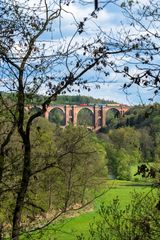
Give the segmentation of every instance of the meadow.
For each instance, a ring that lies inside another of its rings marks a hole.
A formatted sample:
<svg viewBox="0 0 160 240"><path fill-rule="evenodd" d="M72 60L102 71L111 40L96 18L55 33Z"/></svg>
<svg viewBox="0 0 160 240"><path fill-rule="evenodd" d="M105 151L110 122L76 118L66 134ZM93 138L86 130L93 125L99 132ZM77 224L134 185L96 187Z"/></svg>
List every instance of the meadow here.
<svg viewBox="0 0 160 240"><path fill-rule="evenodd" d="M118 197L119 198L121 203L121 207L123 208L128 204L130 203L132 193L135 191L139 193L140 192L145 195L149 192L151 188L143 183L144 182L137 182L139 183L128 181L112 180L108 180L110 181L107 181L106 190L107 190L105 194L98 198L93 202L92 206L93 207L88 210L84 210L76 214L80 214L77 216L72 216L72 212L69 217L65 217L59 220L53 224L50 224L49 226L39 233L37 233L37 232L32 235L32 239L53 240L72 240L76 239L77 235L79 235L82 233L86 236L88 235L89 225L91 224L98 219L98 215L97 212L101 203L105 202L104 203L109 205L113 200L114 199Z"/></svg>

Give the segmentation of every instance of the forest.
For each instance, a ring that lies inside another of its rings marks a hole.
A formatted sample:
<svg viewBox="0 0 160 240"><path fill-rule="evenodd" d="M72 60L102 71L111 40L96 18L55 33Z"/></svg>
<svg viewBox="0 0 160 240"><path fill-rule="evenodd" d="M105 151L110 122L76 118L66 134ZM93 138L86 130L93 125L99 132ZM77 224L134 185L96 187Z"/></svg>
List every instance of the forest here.
<svg viewBox="0 0 160 240"><path fill-rule="evenodd" d="M59 95L55 101L52 101L50 105L57 105L61 104L66 105L71 105L88 104L112 104L116 103L115 101L111 100L99 99L91 97L79 95L72 96L70 95ZM39 106L48 98L44 95L35 95L31 98L26 94L25 100L25 104L28 105L34 105ZM4 92L1 92L2 96L6 98L9 98L11 101L16 102L17 98L16 94L14 93L11 94L11 93L8 94Z"/></svg>
<svg viewBox="0 0 160 240"><path fill-rule="evenodd" d="M22 234L31 234L31 239L33 238L32 231L34 232L44 228L65 213L82 208L95 198L95 192L98 196L102 190L104 185L104 181L111 180L122 180L143 183L148 174L142 176L141 172L137 172L138 166L144 165L149 169L151 168L156 169L159 163L160 147L160 105L156 104L143 106L142 105L131 107L127 113L123 116L118 117L114 115L114 110L106 122L106 127L97 132L92 132L87 129L87 126L80 122L76 127L70 124L64 129L60 127L60 122L51 122L43 117L39 117L32 123L31 130L32 161L30 177L30 182L25 202L25 207L23 211L23 218L21 228ZM12 213L14 208L14 195L18 188L22 169L21 160L23 146L16 130L14 131L9 143L5 149L5 158L7 160L3 167L3 181L1 187L1 218L3 222L2 236L7 236L11 230ZM0 115L1 121L1 143L10 123L11 114L1 107ZM81 114L82 119L89 117L83 110ZM67 97L69 104L73 104L73 97ZM7 102L13 101L7 96ZM26 112L26 119L30 113ZM99 185L103 186L100 192Z"/></svg>
<svg viewBox="0 0 160 240"><path fill-rule="evenodd" d="M19 240L23 239L62 240L84 239L95 240L160 240L160 208L159 185L160 133L159 104L155 102L159 98L160 88L160 41L159 25L160 5L158 0L147 0L143 1L131 0L115 0L97 1L81 0L77 1L67 0L21 0L17 1L0 0L0 240ZM60 112L53 112L49 117L49 121L45 118L50 104L90 104L94 105L119 102L124 93L127 100L132 91L134 102L143 102L143 98L152 104L132 107L126 114L116 112L114 108L106 117L106 126L98 132L91 131L93 122L93 114L85 110L80 112L77 125L68 122L64 123L64 115ZM97 96L100 90L102 98L98 99L82 96L87 95ZM103 100L110 95L114 100ZM34 109L27 108L27 105L34 105Z"/></svg>
<svg viewBox="0 0 160 240"><path fill-rule="evenodd" d="M128 175L128 179L130 178L130 174L129 165L143 163L149 163L153 162L158 164L159 158L159 145L160 137L159 133L160 129L160 104L152 104L154 105L139 106L135 106L129 109L125 116L120 118L110 118L107 122L108 126L100 131L103 132L98 134L105 139L106 135L103 133L105 132L109 141L108 151L111 153L110 157L110 161L114 166L116 177L120 176L123 177ZM122 164L118 172L117 165ZM112 159L112 152L114 154ZM120 159L117 161L118 157ZM122 174L124 170L124 175ZM115 152L115 158L114 156Z"/></svg>

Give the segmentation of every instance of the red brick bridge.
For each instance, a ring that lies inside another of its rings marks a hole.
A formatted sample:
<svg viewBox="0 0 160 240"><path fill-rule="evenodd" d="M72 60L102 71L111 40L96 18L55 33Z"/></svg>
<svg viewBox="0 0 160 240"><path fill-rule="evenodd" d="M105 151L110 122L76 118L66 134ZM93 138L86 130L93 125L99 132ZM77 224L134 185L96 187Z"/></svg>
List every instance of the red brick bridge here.
<svg viewBox="0 0 160 240"><path fill-rule="evenodd" d="M79 105L60 105L48 106L47 110L44 117L47 119L49 119L49 117L52 111L53 110L57 109L62 111L64 115L65 121L64 127L65 126L66 126L70 123L71 123L76 126L77 124L78 117L78 113L83 109L87 109L91 111L93 118L93 126L89 127L92 129L98 130L99 129L106 126L106 121L107 111L112 110L116 111L118 114L118 116L122 116L129 110L129 106L122 104L109 104L105 105L101 104L97 105L81 104ZM41 107L37 107L29 106L25 108L29 110L30 110L34 108L39 108Z"/></svg>

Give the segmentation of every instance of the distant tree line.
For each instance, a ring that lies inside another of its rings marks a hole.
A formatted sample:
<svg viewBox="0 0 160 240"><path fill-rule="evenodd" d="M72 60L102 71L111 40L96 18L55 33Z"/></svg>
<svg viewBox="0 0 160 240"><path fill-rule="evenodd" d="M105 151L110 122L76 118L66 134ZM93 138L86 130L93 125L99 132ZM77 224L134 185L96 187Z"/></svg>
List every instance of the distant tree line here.
<svg viewBox="0 0 160 240"><path fill-rule="evenodd" d="M112 100L107 100L99 98L95 98L90 96L77 95L73 96L67 95L59 95L55 101L51 102L51 105L64 104L68 105L89 104L111 104L118 103ZM26 93L26 98L25 100L26 104L40 105L48 98L44 95L34 95L31 99ZM2 92L3 97L9 98L12 101L16 101L17 99L17 95L13 93L8 93Z"/></svg>

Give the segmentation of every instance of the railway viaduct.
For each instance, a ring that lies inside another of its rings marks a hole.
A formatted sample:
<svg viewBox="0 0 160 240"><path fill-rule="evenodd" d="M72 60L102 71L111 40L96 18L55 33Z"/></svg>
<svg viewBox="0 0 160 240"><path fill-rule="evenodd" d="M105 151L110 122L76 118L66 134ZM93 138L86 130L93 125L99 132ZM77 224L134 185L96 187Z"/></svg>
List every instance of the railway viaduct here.
<svg viewBox="0 0 160 240"><path fill-rule="evenodd" d="M49 116L54 109L58 109L62 111L64 115L65 121L64 127L65 126L66 126L70 123L71 123L75 126L77 125L78 115L79 112L83 109L87 109L91 111L92 112L93 120L93 126L90 128L96 130L106 126L106 119L107 111L112 110L118 111L117 112L119 116L123 116L129 109L129 106L122 104L118 104L98 105L92 105L82 104L80 105L60 105L48 106L47 110L44 115L45 119L49 119ZM26 109L27 110L29 111L35 108L37 109L39 108L40 110L40 107L36 106L27 106Z"/></svg>

